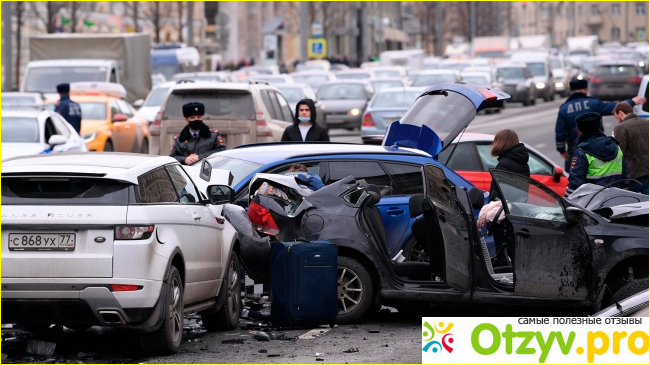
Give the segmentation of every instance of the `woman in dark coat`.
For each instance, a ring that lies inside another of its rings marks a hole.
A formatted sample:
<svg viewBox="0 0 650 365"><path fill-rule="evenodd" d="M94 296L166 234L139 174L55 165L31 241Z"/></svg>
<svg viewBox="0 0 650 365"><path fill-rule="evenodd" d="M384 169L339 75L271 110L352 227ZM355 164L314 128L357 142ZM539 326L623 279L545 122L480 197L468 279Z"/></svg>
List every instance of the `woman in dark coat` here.
<svg viewBox="0 0 650 365"><path fill-rule="evenodd" d="M530 172L528 164L529 156L528 152L524 144L519 142L518 135L513 131L509 129L505 129L498 132L495 136L491 152L492 155L497 157L498 163L495 168L499 170L509 171L530 177ZM499 197L499 193L493 180L490 190L490 201Z"/></svg>

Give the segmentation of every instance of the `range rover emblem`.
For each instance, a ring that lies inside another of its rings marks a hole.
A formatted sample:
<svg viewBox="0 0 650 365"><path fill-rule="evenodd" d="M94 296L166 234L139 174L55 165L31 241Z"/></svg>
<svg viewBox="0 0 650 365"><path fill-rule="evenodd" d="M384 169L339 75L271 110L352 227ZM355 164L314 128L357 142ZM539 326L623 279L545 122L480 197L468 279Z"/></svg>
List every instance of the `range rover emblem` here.
<svg viewBox="0 0 650 365"><path fill-rule="evenodd" d="M99 236L97 237L95 237L94 241L98 243L102 243L106 241L105 237Z"/></svg>

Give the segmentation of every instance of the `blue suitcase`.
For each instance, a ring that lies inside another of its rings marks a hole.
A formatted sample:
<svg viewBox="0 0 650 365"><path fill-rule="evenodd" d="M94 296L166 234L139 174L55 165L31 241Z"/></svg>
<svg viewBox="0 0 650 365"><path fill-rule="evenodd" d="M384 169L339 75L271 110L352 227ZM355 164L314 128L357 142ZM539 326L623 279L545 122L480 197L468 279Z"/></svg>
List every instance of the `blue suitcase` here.
<svg viewBox="0 0 650 365"><path fill-rule="evenodd" d="M338 285L337 281L338 263L338 251L336 245L326 240L317 241L273 242L271 250L271 265L270 263L272 300L271 318L273 325L280 327L314 326L328 324L333 327L338 313Z"/></svg>

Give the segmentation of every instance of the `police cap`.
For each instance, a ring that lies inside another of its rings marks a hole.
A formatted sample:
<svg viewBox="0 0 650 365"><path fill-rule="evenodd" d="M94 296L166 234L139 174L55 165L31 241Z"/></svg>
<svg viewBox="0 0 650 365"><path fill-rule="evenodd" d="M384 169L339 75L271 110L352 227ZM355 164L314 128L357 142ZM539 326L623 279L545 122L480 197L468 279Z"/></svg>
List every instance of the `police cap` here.
<svg viewBox="0 0 650 365"><path fill-rule="evenodd" d="M56 87L58 93L69 93L70 89L70 84L68 83L60 83L62 84L58 84Z"/></svg>
<svg viewBox="0 0 650 365"><path fill-rule="evenodd" d="M575 78L570 81L570 89L573 90L580 90L587 89L588 87L588 81L584 79L579 79Z"/></svg>
<svg viewBox="0 0 650 365"><path fill-rule="evenodd" d="M576 123L578 128L580 132L585 133L592 132L596 131L600 129L601 122L601 118L600 114L593 112L589 112L576 117Z"/></svg>
<svg viewBox="0 0 650 365"><path fill-rule="evenodd" d="M193 116L198 116L196 115L203 116L205 113L205 109L204 104L197 102L192 102L185 104L182 106L183 116L186 118Z"/></svg>

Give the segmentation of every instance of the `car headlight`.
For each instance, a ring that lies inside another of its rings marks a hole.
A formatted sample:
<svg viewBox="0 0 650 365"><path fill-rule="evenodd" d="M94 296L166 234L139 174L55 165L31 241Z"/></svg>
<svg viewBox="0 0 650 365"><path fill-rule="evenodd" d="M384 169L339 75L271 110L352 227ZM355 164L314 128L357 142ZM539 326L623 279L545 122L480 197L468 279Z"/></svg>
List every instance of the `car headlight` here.
<svg viewBox="0 0 650 365"><path fill-rule="evenodd" d="M92 132L94 133L83 134L82 137L85 141L87 143L89 143L93 141L97 137L98 133L99 132Z"/></svg>
<svg viewBox="0 0 650 365"><path fill-rule="evenodd" d="M536 88L539 89L544 89L546 85L545 84L544 82L540 82L536 83Z"/></svg>
<svg viewBox="0 0 650 365"><path fill-rule="evenodd" d="M644 67L645 65L646 64L642 61L639 61L639 67Z"/></svg>
<svg viewBox="0 0 650 365"><path fill-rule="evenodd" d="M360 110L358 108L354 108L349 111L349 115L356 116L360 114Z"/></svg>
<svg viewBox="0 0 650 365"><path fill-rule="evenodd" d="M562 82L556 82L555 85L556 88L560 88L564 87L564 83Z"/></svg>

